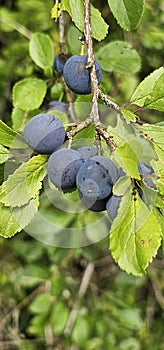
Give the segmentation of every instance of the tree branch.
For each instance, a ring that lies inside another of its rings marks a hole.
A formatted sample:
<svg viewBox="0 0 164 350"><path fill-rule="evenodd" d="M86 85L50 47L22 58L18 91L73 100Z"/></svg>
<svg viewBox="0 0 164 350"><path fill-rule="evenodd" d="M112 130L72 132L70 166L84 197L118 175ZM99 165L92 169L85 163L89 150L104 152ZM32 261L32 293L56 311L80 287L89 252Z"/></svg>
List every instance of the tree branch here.
<svg viewBox="0 0 164 350"><path fill-rule="evenodd" d="M94 55L92 37L92 33L90 17L90 1L88 0L84 0L84 33L86 41L88 52L88 63L86 68L90 68L91 69L90 73L92 90L92 105L91 114L93 121L95 125L99 125L100 123L98 108L98 82L95 64L95 60Z"/></svg>

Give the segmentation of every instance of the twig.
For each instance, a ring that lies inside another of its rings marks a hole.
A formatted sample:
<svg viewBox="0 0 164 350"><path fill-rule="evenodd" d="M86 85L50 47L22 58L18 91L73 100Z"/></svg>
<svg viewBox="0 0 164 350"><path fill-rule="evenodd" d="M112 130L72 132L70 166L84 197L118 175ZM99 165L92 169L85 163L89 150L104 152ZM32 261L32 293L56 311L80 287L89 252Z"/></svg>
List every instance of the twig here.
<svg viewBox="0 0 164 350"><path fill-rule="evenodd" d="M65 37L64 22L64 15L62 11L61 12L59 19L59 44L62 52L65 53L65 41L66 43Z"/></svg>
<svg viewBox="0 0 164 350"><path fill-rule="evenodd" d="M10 19L11 18L7 18L3 16L1 16L1 21L17 31L18 32L24 36L28 39L30 40L31 38L32 32L31 32L25 27L19 23L15 21Z"/></svg>
<svg viewBox="0 0 164 350"><path fill-rule="evenodd" d="M116 145L113 139L113 135L112 137L104 128L101 124L96 126L96 130L98 131L99 135L100 135L105 139L106 143L110 146L112 154L115 151L116 147Z"/></svg>
<svg viewBox="0 0 164 350"><path fill-rule="evenodd" d="M92 118L90 115L89 117L84 120L85 121L80 122L74 130L71 130L67 132L67 136L70 140L71 139L80 131L88 127L92 122Z"/></svg>
<svg viewBox="0 0 164 350"><path fill-rule="evenodd" d="M43 282L27 296L19 303L14 307L19 310L23 309L26 305L28 305L31 300L37 295L40 293L45 292L49 289L49 281L47 280ZM6 314L0 321L0 332L5 328L10 321L11 317L12 319L12 314L14 310L14 308Z"/></svg>
<svg viewBox="0 0 164 350"><path fill-rule="evenodd" d="M92 32L90 18L90 1L88 0L84 0L84 33L87 45L88 51L88 61L87 68L91 69L90 73L92 90L92 106L91 115L93 119L95 125L99 125L100 123L98 108L98 82L95 64L95 60L94 55L92 37Z"/></svg>
<svg viewBox="0 0 164 350"><path fill-rule="evenodd" d="M87 266L84 273L80 286L78 294L78 297L71 312L70 313L64 332L65 336L69 336L70 335L74 324L78 315L81 303L81 301L85 294L88 288L90 280L94 271L94 267L95 267L94 263L90 262Z"/></svg>
<svg viewBox="0 0 164 350"><path fill-rule="evenodd" d="M113 109L120 115L123 117L124 117L120 110L120 107L115 103L108 98L107 95L105 95L98 87L98 94L101 100L104 101L107 106Z"/></svg>

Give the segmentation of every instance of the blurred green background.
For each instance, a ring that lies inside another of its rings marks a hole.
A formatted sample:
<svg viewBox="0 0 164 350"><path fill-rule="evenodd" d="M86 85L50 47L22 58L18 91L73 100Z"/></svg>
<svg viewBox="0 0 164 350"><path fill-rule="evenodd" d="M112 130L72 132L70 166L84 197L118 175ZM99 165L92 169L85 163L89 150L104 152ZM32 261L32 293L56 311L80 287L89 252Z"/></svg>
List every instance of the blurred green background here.
<svg viewBox="0 0 164 350"><path fill-rule="evenodd" d="M46 246L30 237L24 231L12 238L8 240L0 238L0 349L29 350L43 349L72 350L102 350L106 349L115 350L164 350L163 330L164 318L164 261L160 252L149 268L146 276L137 278L126 274L118 269L108 250L108 237L97 244L79 249L63 249ZM12 125L11 117L12 109L12 86L20 79L34 75L43 78L43 73L32 61L29 55L28 47L30 33L39 32L50 34L54 47L54 55L60 52L59 43L58 23L51 20L50 13L54 1L30 0L26 1L16 0L3 0L0 9L1 26L0 37L1 52L0 61L0 116L8 125ZM100 9L105 20L110 26L108 37L101 43L94 42L95 51L105 43L114 40L125 40L132 44L141 57L142 63L140 71L136 74L127 75L116 72L103 73L102 87L121 107L128 102L137 84L155 69L161 66L164 60L164 36L163 27L164 21L163 0L146 1L145 11L139 28L132 32L125 32L118 26L107 5L107 1L93 1L94 5ZM77 38L79 34L68 15L65 15L67 44L66 49L68 54L80 53L80 44ZM62 79L56 74L43 104L44 107L52 99L61 99L66 101L66 95L63 88ZM154 123L163 121L163 115L155 111L141 111L140 116L145 122ZM68 323L72 308L77 316L71 327ZM92 267L94 263L94 271L88 279L85 272L86 268ZM86 289L80 297L83 282Z"/></svg>

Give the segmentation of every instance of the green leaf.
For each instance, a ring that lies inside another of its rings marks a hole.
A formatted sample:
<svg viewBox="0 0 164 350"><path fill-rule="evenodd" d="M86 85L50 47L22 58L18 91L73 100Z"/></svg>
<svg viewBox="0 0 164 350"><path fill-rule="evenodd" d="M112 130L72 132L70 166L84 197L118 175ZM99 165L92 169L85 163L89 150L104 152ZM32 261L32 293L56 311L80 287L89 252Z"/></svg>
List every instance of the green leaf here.
<svg viewBox="0 0 164 350"><path fill-rule="evenodd" d="M133 198L133 196L127 195L124 196L121 202L116 219L113 222L110 234L110 249L113 257L120 267L122 269L129 273L136 275L143 275L148 265L156 254L161 242L161 227L158 221L154 212L149 210L138 195L136 202Z"/></svg>
<svg viewBox="0 0 164 350"><path fill-rule="evenodd" d="M34 33L31 38L29 45L29 47L30 55L33 61L41 68L45 70L48 68L52 69L53 61L54 57L53 48L52 42L49 36L45 34L39 33Z"/></svg>
<svg viewBox="0 0 164 350"><path fill-rule="evenodd" d="M14 129L14 130L18 130L22 127L25 122L24 120L25 112L25 111L17 107L14 107L12 111L11 120L12 118L12 125Z"/></svg>
<svg viewBox="0 0 164 350"><path fill-rule="evenodd" d="M144 106L149 108L152 109L158 110L160 111L164 111L164 72L155 83L153 89L152 93L151 93L150 97L146 98L144 105Z"/></svg>
<svg viewBox="0 0 164 350"><path fill-rule="evenodd" d="M0 235L4 237L4 238L8 238L19 232L26 227L29 222L30 224L30 222L36 213L39 204L38 199L37 199L29 201L29 202L25 205L19 208L17 207L13 208L7 207L0 203L0 216L4 219L0 221Z"/></svg>
<svg viewBox="0 0 164 350"><path fill-rule="evenodd" d="M132 122L136 122L136 115L131 111L127 109L123 108L119 109L121 110L121 114L122 112L125 118L127 123L130 124L131 120Z"/></svg>
<svg viewBox="0 0 164 350"><path fill-rule="evenodd" d="M59 2L57 3L52 7L51 12L51 18L54 19L58 19L60 15L61 11L60 9L61 7L61 3Z"/></svg>
<svg viewBox="0 0 164 350"><path fill-rule="evenodd" d="M8 238L12 236L16 233L21 231L21 228L17 221L15 217L12 213L12 208L7 207L0 203L0 217L4 219L2 220L0 220L0 236L3 236L4 238Z"/></svg>
<svg viewBox="0 0 164 350"><path fill-rule="evenodd" d="M113 190L112 191L114 195L119 196L123 196L127 190L131 187L131 180L129 176L127 175L125 176L119 178L119 179L113 187Z"/></svg>
<svg viewBox="0 0 164 350"><path fill-rule="evenodd" d="M93 142L94 138L95 130L94 125L90 124L92 125L90 125L86 128L78 132L73 139L73 145L76 147L78 147L85 144L85 145L89 145Z"/></svg>
<svg viewBox="0 0 164 350"><path fill-rule="evenodd" d="M14 107L16 107L20 108L24 110L32 110L38 108L42 103L46 93L47 89L47 87L46 82L40 79L34 78L27 78L15 84L13 90L13 101Z"/></svg>
<svg viewBox="0 0 164 350"><path fill-rule="evenodd" d="M81 48L81 44L79 38L81 36L81 32L73 25L69 27L67 38L70 49L72 54L77 54L79 52L80 54Z"/></svg>
<svg viewBox="0 0 164 350"><path fill-rule="evenodd" d="M0 142L3 146L7 146L7 147L11 145L14 139L18 134L4 123L0 120Z"/></svg>
<svg viewBox="0 0 164 350"><path fill-rule="evenodd" d="M1 187L0 196L1 200L5 205L15 207L19 207L29 202L30 199L35 198L38 194L42 186L42 181L45 175L46 171L47 156L37 155L39 156L32 157L29 161L24 163L11 175L10 174L8 178Z"/></svg>
<svg viewBox="0 0 164 350"><path fill-rule="evenodd" d="M120 71L118 72L129 74L137 72L140 68L141 64L141 60L140 57L136 51L136 50L132 49L131 44L128 43L123 41L116 41L109 43L100 48L98 52L96 53L96 57L98 60L103 70L108 72L115 71Z"/></svg>
<svg viewBox="0 0 164 350"><path fill-rule="evenodd" d="M5 163L9 156L9 150L8 149L4 147L0 144L0 164Z"/></svg>
<svg viewBox="0 0 164 350"><path fill-rule="evenodd" d="M81 347L85 343L89 336L89 331L90 331L89 327L89 323L88 322L85 318L80 315L79 315L74 326L71 337L73 341Z"/></svg>
<svg viewBox="0 0 164 350"><path fill-rule="evenodd" d="M69 312L68 308L66 308L66 306L61 302L59 300L57 304L56 302L52 311L52 326L55 334L60 335L58 334L62 334L63 331L66 324L68 318Z"/></svg>
<svg viewBox="0 0 164 350"><path fill-rule="evenodd" d="M162 66L154 71L143 80L137 87L131 98L130 102L133 104L135 104L141 107L145 106L145 103L146 99L151 98L151 93L152 95L155 84L158 80L163 74L164 73L164 69Z"/></svg>
<svg viewBox="0 0 164 350"><path fill-rule="evenodd" d="M83 0L79 0L78 2L75 0L63 0L61 5L61 9L64 10L68 11L77 28L81 31L83 32L84 30L84 9ZM99 10L98 10L91 4L90 8L91 12L91 20L92 34L93 38L94 38L99 41L103 40L106 36L108 31L108 26L103 19Z"/></svg>
<svg viewBox="0 0 164 350"><path fill-rule="evenodd" d="M156 169L157 179L155 183L157 186L158 190L163 197L164 195L164 162L158 161L156 162L154 162L154 167L156 167Z"/></svg>
<svg viewBox="0 0 164 350"><path fill-rule="evenodd" d="M147 124L146 123L141 126L140 125L140 130L146 134L148 138L149 138L151 142L154 146L156 152L160 160L162 160L164 163L164 126Z"/></svg>
<svg viewBox="0 0 164 350"><path fill-rule="evenodd" d="M143 151L142 148L141 144L135 139L134 140L130 140L127 142L126 142L116 149L116 150L114 154L114 158L119 165L124 169L126 173L132 177L137 178L135 179L140 179L140 176L138 170L138 164L142 156Z"/></svg>
<svg viewBox="0 0 164 350"><path fill-rule="evenodd" d="M128 0L108 0L108 3L112 12L118 23L123 29L128 31L136 29L140 22L144 7L144 0L132 0L134 1Z"/></svg>
<svg viewBox="0 0 164 350"><path fill-rule="evenodd" d="M117 118L117 124L115 128L114 128L109 125L107 130L111 136L113 136L115 142L118 147L122 145L130 140L134 140L136 136L134 130L134 129L131 125L127 124L125 120L122 120L118 115Z"/></svg>
<svg viewBox="0 0 164 350"><path fill-rule="evenodd" d="M31 221L36 213L37 213L39 204L39 198L37 197L34 199L32 199L27 203L23 206L19 207L16 207L12 208L12 212L17 221L21 228L22 229L24 229Z"/></svg>
<svg viewBox="0 0 164 350"><path fill-rule="evenodd" d="M49 311L52 304L51 297L49 294L44 294L46 293L36 296L36 297L30 305L29 309L32 313L39 314L47 314Z"/></svg>

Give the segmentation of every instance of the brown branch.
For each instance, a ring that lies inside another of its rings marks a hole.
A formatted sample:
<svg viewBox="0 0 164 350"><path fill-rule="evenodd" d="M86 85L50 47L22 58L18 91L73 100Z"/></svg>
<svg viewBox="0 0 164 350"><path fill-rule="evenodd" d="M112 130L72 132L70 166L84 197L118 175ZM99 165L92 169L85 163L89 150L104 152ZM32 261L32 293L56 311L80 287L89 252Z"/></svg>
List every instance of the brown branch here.
<svg viewBox="0 0 164 350"><path fill-rule="evenodd" d="M105 102L105 104L109 107L113 109L120 115L123 117L123 115L120 110L120 107L115 103L108 98L107 95L105 95L98 87L98 94L100 99Z"/></svg>
<svg viewBox="0 0 164 350"><path fill-rule="evenodd" d="M59 17L59 42L60 48L63 53L65 53L65 41L66 43L65 35L64 20L64 15L62 11L61 12L61 13Z"/></svg>
<svg viewBox="0 0 164 350"><path fill-rule="evenodd" d="M91 69L90 73L92 90L92 104L91 115L93 119L95 125L99 125L100 123L98 108L98 82L95 64L95 61L93 48L92 33L90 17L90 1L88 0L84 0L84 33L86 41L88 52L88 62L86 68L90 68Z"/></svg>
<svg viewBox="0 0 164 350"><path fill-rule="evenodd" d="M106 143L110 146L111 150L111 152L112 154L115 150L116 149L116 145L113 139L113 135L112 137L104 128L101 124L99 125L98 126L97 124L96 129L99 134L100 135L105 139Z"/></svg>
<svg viewBox="0 0 164 350"><path fill-rule="evenodd" d="M80 131L86 128L92 123L92 119L91 114L90 116L80 123L78 124L76 128L67 132L67 136L70 140L71 139Z"/></svg>

